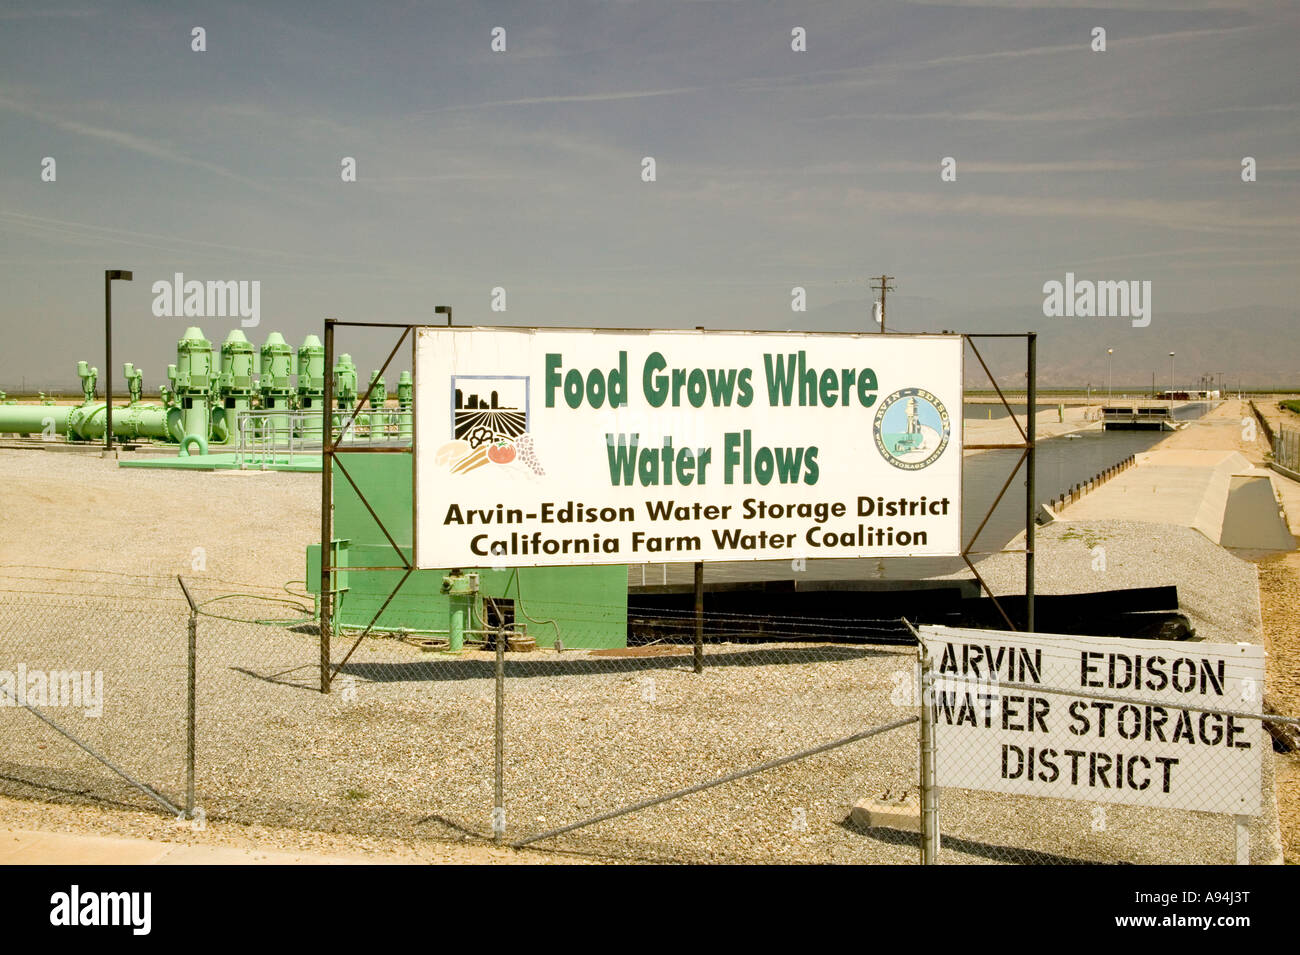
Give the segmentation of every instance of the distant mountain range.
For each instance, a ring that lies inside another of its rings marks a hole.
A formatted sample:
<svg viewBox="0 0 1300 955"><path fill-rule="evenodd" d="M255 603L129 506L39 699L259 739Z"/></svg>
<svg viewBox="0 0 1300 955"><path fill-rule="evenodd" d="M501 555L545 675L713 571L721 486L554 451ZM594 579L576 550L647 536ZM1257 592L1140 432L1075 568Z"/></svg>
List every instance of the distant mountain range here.
<svg viewBox="0 0 1300 955"><path fill-rule="evenodd" d="M892 295L887 300L886 325L891 332L1036 332L1039 387L1106 389L1108 348L1114 348L1112 380L1114 390L1150 389L1153 373L1159 390L1170 386L1170 351L1175 352L1173 376L1176 389L1197 388L1200 375L1221 373L1225 387L1300 389L1300 310L1269 307L1243 307L1199 313L1162 313L1156 306L1149 327L1137 328L1124 318L1047 318L1038 307L992 309L973 307L953 307L932 299ZM868 299L836 302L791 316L791 330L835 331L876 330ZM1002 385L1023 386L1024 347L1022 342L975 341ZM967 387L981 388L978 363L968 355Z"/></svg>
<svg viewBox="0 0 1300 955"><path fill-rule="evenodd" d="M1162 313L1157 303L1149 326L1137 329L1125 318L1049 318L1042 315L1041 304L1002 308L954 306L934 299L896 294L888 296L887 326L891 332L1038 332L1038 380L1041 388L1107 389L1107 348L1114 348L1112 379L1114 392L1150 390L1153 374L1158 390L1170 386L1170 351L1175 351L1174 382L1178 389L1196 389L1201 374L1222 372L1225 386L1300 392L1300 310L1271 307L1244 307L1197 313ZM812 307L806 313L785 313L781 318L760 320L760 327L817 331L875 331L870 301L865 297ZM83 357L102 364L102 351L92 340L60 362L58 371L25 375L26 392L43 388L68 396L79 396L74 360ZM985 340L976 343L1003 386L1021 388L1024 384L1024 341L1000 342ZM166 358L153 363L124 343L116 351L146 364L146 394L156 395L166 361L173 361L175 353L158 346ZM0 385L15 393L23 389L18 364L0 359ZM974 390L988 386L968 349L966 385ZM124 389L119 369L115 389Z"/></svg>

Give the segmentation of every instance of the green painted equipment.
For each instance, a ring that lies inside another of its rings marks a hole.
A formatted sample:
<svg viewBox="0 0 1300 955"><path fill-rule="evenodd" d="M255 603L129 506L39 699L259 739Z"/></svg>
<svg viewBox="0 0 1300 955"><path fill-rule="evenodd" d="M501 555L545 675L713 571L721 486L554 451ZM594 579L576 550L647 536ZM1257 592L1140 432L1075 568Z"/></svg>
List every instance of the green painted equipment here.
<svg viewBox="0 0 1300 955"><path fill-rule="evenodd" d="M177 363L168 369L168 379L171 384L175 403L179 410L181 455L187 455L191 446L197 445L202 453L206 453L211 427L211 407L214 372L212 346L198 327L189 327L178 343Z"/></svg>
<svg viewBox="0 0 1300 955"><path fill-rule="evenodd" d="M335 554L330 566L345 569L334 573L332 619L339 628L360 632L375 619L375 631L451 640L454 595L442 587L451 570L414 570L393 593L405 570L360 570L356 568L401 565L388 534L407 560L411 557L412 467L408 455L341 452L336 456L365 496L368 508L335 463L333 531ZM543 648L558 641L571 648L625 647L627 636L627 565L542 568L464 568L458 573L463 581L471 573L478 575L477 593L455 595L466 601L459 629L466 644L501 624L525 633ZM320 546L307 547L307 589L320 598Z"/></svg>
<svg viewBox="0 0 1300 955"><path fill-rule="evenodd" d="M333 373L335 377L334 392L336 400L336 408L341 412L346 412L353 408L357 399L357 370L349 354L344 353L337 359ZM346 415L338 414L333 417L336 428L341 428L346 419ZM355 430L355 426L340 437L345 438Z"/></svg>
<svg viewBox="0 0 1300 955"><path fill-rule="evenodd" d="M81 383L83 394L83 404L94 402L98 372L97 367L91 368L85 360L78 361L78 373Z"/></svg>
<svg viewBox="0 0 1300 955"><path fill-rule="evenodd" d="M160 388L161 405L143 403L143 372L129 361L123 367L130 397L126 407L113 406L113 429L116 437L179 444L182 458L193 452L207 456L209 444L238 446L241 416L249 415L250 443L267 439L278 445L319 443L321 433L319 411L323 407L325 376L324 349L317 335L307 335L296 354L279 332L272 332L259 351L239 329L232 329L216 354L199 327L189 327L177 344L177 362L168 366L167 383ZM58 405L42 393L40 405L19 404L0 395L0 434L40 435L49 440L61 435L73 442L103 439L106 402L95 400L99 369L79 360L76 367L82 393L81 406ZM376 384L367 408L357 416L357 432L365 438L373 430L391 439L411 440L410 415L384 411L389 392L377 371L370 378ZM344 354L333 369L339 410L351 410L358 400L358 372L350 356ZM404 371L397 390L401 410L410 412L412 400L411 373ZM296 460L291 469L302 469L305 463Z"/></svg>
<svg viewBox="0 0 1300 955"><path fill-rule="evenodd" d="M129 404L137 404L141 401L143 386L143 372L135 367L132 362L126 362L123 367L124 371L124 376L128 384Z"/></svg>
<svg viewBox="0 0 1300 955"><path fill-rule="evenodd" d="M180 415L160 406L136 403L123 407L115 407L113 414L113 432L115 438L128 439L165 439L173 436L173 426L180 426ZM67 412L66 427L56 429L57 433L63 433L81 440L98 440L103 438L106 415L106 405L102 401L74 408L50 408L45 410L52 412L59 411ZM8 430L1 421L0 430Z"/></svg>
<svg viewBox="0 0 1300 955"><path fill-rule="evenodd" d="M304 340L297 353L297 409L304 412L319 412L324 405L325 367L324 348L316 334L309 334ZM304 440L320 442L322 433L319 417L309 416L302 427Z"/></svg>
<svg viewBox="0 0 1300 955"><path fill-rule="evenodd" d="M0 433L15 433L24 437L38 433L48 440L62 434L73 440L97 440L103 437L106 415L106 403L94 399L98 370L81 361L77 365L83 393L83 404L77 407L56 405L51 402L34 405L6 404L0 407ZM140 403L143 374L130 363L125 363L124 372L130 390L131 402L127 407L114 409L113 428L115 437L126 439L150 438L175 440L170 427L168 408Z"/></svg>
<svg viewBox="0 0 1300 955"><path fill-rule="evenodd" d="M266 411L291 411L295 394L294 375L294 352L279 332L271 332L261 350L260 375L259 385L262 409ZM273 432L276 442L289 443L290 418L286 415L271 415L267 425Z"/></svg>
<svg viewBox="0 0 1300 955"><path fill-rule="evenodd" d="M68 406L54 406L6 404L0 407L0 431L13 432L25 437L35 434L41 435L68 434L68 417L74 409ZM102 421L100 433L102 437Z"/></svg>
<svg viewBox="0 0 1300 955"><path fill-rule="evenodd" d="M383 410L388 400L388 393L384 379L377 369L371 373L368 406L370 410L367 423L371 435L377 435L382 434L386 431L388 416Z"/></svg>
<svg viewBox="0 0 1300 955"><path fill-rule="evenodd" d="M404 441L412 440L413 434L413 380L409 371L403 370L399 376L398 391L399 414L398 419L399 438Z"/></svg>
<svg viewBox="0 0 1300 955"><path fill-rule="evenodd" d="M257 394L255 374L257 362L255 349L240 329L232 329L220 348L220 371L217 382L217 399L213 414L213 436L222 443L238 442L239 415L251 411Z"/></svg>
<svg viewBox="0 0 1300 955"><path fill-rule="evenodd" d="M454 653L463 650L464 636L472 599L478 595L480 579L477 573L462 574L457 570L442 578L441 592L448 596L449 614L449 651Z"/></svg>

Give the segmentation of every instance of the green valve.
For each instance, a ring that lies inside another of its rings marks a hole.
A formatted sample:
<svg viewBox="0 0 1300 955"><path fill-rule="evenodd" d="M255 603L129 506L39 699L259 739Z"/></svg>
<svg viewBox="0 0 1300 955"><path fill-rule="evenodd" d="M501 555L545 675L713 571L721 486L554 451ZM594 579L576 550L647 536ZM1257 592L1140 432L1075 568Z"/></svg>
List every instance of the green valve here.
<svg viewBox="0 0 1300 955"><path fill-rule="evenodd" d="M325 378L325 363L324 348L316 334L309 334L298 349L297 358L298 373L297 386L297 407L308 415L303 422L303 437L311 441L321 441L321 422L318 414L323 405Z"/></svg>
<svg viewBox="0 0 1300 955"><path fill-rule="evenodd" d="M357 397L357 370L349 354L344 353L339 358L334 368L335 382L335 396L338 408L348 410L354 405Z"/></svg>
<svg viewBox="0 0 1300 955"><path fill-rule="evenodd" d="M255 376L257 363L255 348L240 329L232 329L219 349L220 369L217 378L217 393L214 399L212 430L217 439L223 443L238 442L241 416L251 411L257 393Z"/></svg>
<svg viewBox="0 0 1300 955"><path fill-rule="evenodd" d="M264 405L268 407L280 407L269 402L282 397L286 397L293 392L294 352L279 332L271 332L261 350L261 368L260 389L263 395Z"/></svg>
<svg viewBox="0 0 1300 955"><path fill-rule="evenodd" d="M172 381L179 412L176 437L181 443L183 451L194 444L205 450L210 436L212 388L214 384L214 359L211 345L198 327L189 327L177 345L177 361L174 370L169 366L168 378Z"/></svg>
<svg viewBox="0 0 1300 955"><path fill-rule="evenodd" d="M345 353L340 355L333 371L335 382L334 387L335 407L343 413L333 417L334 428L341 428L357 399L357 373L356 368L349 354ZM340 434L340 439L344 436Z"/></svg>
<svg viewBox="0 0 1300 955"><path fill-rule="evenodd" d="M479 592L479 577L477 573L466 574L454 573L444 576L441 591L449 597L449 652L456 653L462 651L465 626L468 615L471 597Z"/></svg>
<svg viewBox="0 0 1300 955"><path fill-rule="evenodd" d="M367 422L372 434L376 432L382 433L386 431L387 415L383 410L387 402L388 396L385 379L380 375L378 369L372 372L370 383L370 396L368 406L372 410Z"/></svg>
<svg viewBox="0 0 1300 955"><path fill-rule="evenodd" d="M263 411L281 411L286 413L272 415L266 420L273 444L288 444L292 441L291 422L288 413L291 409L294 398L294 352L279 332L271 332L262 347L260 355L261 374L259 384Z"/></svg>
<svg viewBox="0 0 1300 955"><path fill-rule="evenodd" d="M123 368L123 373L128 385L129 399L129 404L134 405L141 401L143 385L143 373L130 362L125 362Z"/></svg>
<svg viewBox="0 0 1300 955"><path fill-rule="evenodd" d="M405 440L411 440L413 436L413 380L410 372L405 370L400 373L397 390L399 409L399 437Z"/></svg>
<svg viewBox="0 0 1300 955"><path fill-rule="evenodd" d="M310 334L304 340L297 353L298 378L297 387L300 407L305 410L319 407L319 401L323 396L325 379L324 348L316 335Z"/></svg>
<svg viewBox="0 0 1300 955"><path fill-rule="evenodd" d="M85 360L78 362L77 367L83 393L83 405L94 402L97 380L98 368L89 366Z"/></svg>

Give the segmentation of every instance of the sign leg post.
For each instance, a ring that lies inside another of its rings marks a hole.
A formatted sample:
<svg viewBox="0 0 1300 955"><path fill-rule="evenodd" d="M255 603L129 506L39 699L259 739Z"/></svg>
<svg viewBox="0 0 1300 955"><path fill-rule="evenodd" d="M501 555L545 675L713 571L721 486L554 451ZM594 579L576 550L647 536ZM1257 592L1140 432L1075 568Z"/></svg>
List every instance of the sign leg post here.
<svg viewBox="0 0 1300 955"><path fill-rule="evenodd" d="M920 771L919 775L921 808L920 851L922 865L938 864L939 835L938 822L938 794L935 777L935 751L931 702L933 698L933 676L929 654L923 641L919 644L920 678Z"/></svg>
<svg viewBox="0 0 1300 955"><path fill-rule="evenodd" d="M704 570L703 562L696 562L694 566L694 590L695 602L694 606L695 618L694 654L694 670L697 674L703 672L703 592Z"/></svg>

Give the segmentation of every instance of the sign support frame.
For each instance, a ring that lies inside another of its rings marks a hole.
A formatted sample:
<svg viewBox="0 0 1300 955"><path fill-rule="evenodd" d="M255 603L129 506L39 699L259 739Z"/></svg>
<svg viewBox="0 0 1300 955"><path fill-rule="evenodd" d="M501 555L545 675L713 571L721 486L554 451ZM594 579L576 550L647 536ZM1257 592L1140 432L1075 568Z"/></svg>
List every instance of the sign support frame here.
<svg viewBox="0 0 1300 955"><path fill-rule="evenodd" d="M1011 631L1019 631L1012 619L970 559L976 541L997 508L1022 464L1026 464L1025 495L1025 616L1026 632L1035 632L1035 545L1036 481L1036 415L1037 387L1036 332L1019 333L961 333L988 377L1000 401L1020 433L1022 443L964 444L962 450L1020 450L1021 454L1009 472L1005 483L990 505L975 532L963 548L960 556ZM976 338L986 339L1024 338L1026 342L1027 421L1023 427L975 343ZM1012 553L1016 551L1001 550L990 553Z"/></svg>
<svg viewBox="0 0 1300 955"><path fill-rule="evenodd" d="M322 414L320 584L320 638L319 691L329 694L332 681L376 623L414 571L417 525L415 505L411 512L411 558L407 558L360 488L337 457L338 453L403 453L411 455L412 499L415 504L414 467L417 438L414 417L417 413L413 404L412 439L410 447L389 448L360 446L341 448L342 438L352 426L357 415L369 400L375 384L374 377L351 409L341 409L339 428L334 425L335 402L334 383L335 328L346 327L401 329L401 333L377 374L382 378L403 344L409 338L413 385L415 374L415 330L429 323L368 323L326 318L324 322L324 352L325 376ZM400 566L344 567L335 565L332 535L333 466L336 461L342 474L401 560ZM338 664L331 663L331 640L333 629L334 573L341 570L404 571L402 576Z"/></svg>

